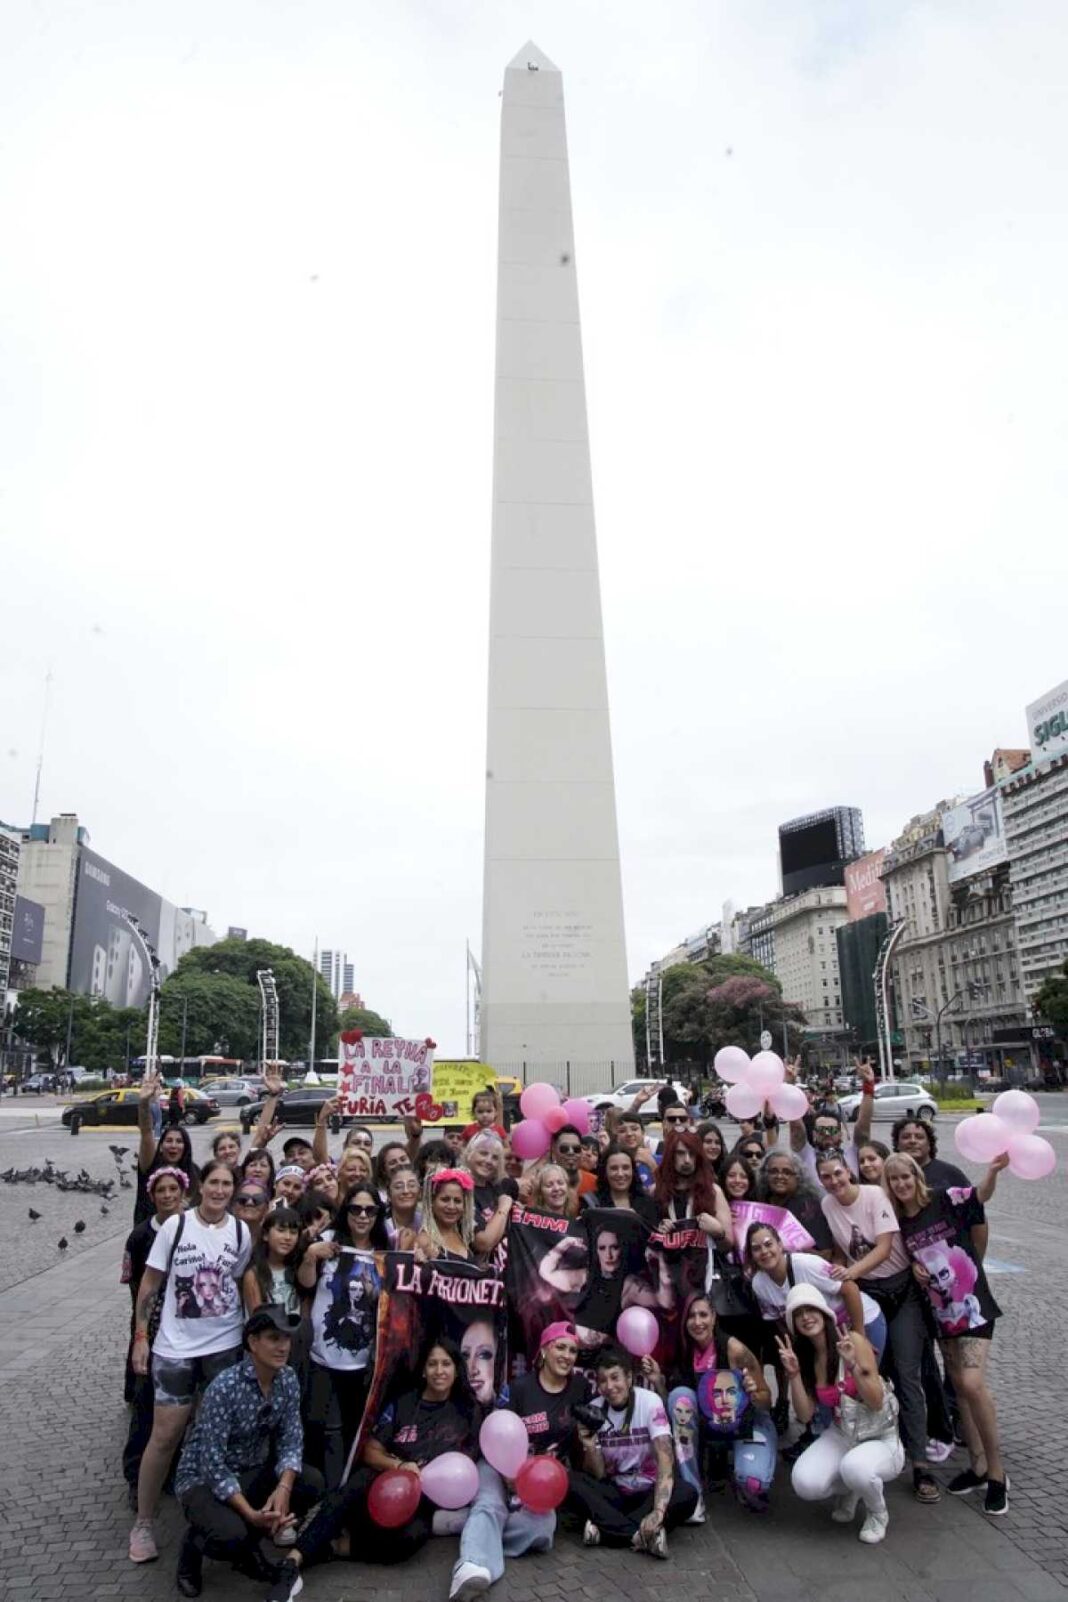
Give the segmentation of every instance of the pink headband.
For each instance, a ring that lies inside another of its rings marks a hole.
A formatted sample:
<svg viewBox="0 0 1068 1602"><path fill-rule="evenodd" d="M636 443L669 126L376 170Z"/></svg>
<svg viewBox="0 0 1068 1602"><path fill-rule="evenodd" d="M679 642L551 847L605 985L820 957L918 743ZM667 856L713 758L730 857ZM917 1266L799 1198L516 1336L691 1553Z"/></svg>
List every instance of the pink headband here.
<svg viewBox="0 0 1068 1602"><path fill-rule="evenodd" d="M473 1191L474 1183L472 1176L465 1171L456 1169L441 1169L434 1172L431 1176L431 1185L435 1187L448 1182L456 1183L466 1192Z"/></svg>
<svg viewBox="0 0 1068 1602"><path fill-rule="evenodd" d="M153 1171L146 1180L146 1189L150 1195L159 1179L166 1177L171 1178L177 1181L184 1192L189 1190L189 1177L184 1171L175 1167L165 1166Z"/></svg>

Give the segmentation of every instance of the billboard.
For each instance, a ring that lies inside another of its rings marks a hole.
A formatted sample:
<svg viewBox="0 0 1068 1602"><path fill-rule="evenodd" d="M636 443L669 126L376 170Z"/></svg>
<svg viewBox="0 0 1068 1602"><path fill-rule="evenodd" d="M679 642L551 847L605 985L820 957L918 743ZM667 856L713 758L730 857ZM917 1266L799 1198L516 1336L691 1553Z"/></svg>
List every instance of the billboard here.
<svg viewBox="0 0 1068 1602"><path fill-rule="evenodd" d="M228 926L226 938L230 940L236 940L243 941L247 940L248 934L247 928L236 926Z"/></svg>
<svg viewBox="0 0 1068 1602"><path fill-rule="evenodd" d="M45 915L45 909L42 905L17 895L15 899L14 919L11 942L11 958L35 965L41 963Z"/></svg>
<svg viewBox="0 0 1068 1602"><path fill-rule="evenodd" d="M843 885L845 864L863 852L863 829L860 811L855 808L837 807L790 821L778 827L782 891L785 896L793 896L813 887Z"/></svg>
<svg viewBox="0 0 1068 1602"><path fill-rule="evenodd" d="M942 814L942 829L947 858L948 882L954 883L979 872L987 870L1007 860L1000 795L996 788L990 788Z"/></svg>
<svg viewBox="0 0 1068 1602"><path fill-rule="evenodd" d="M136 917L150 942L159 949L162 898L83 845L78 853L68 987L78 994L104 996L115 1006L142 1006L148 998L149 978L146 962L139 942L120 916L124 909ZM159 953L169 967L170 953Z"/></svg>
<svg viewBox="0 0 1068 1602"><path fill-rule="evenodd" d="M1037 761L1068 752L1068 680L1058 686L1027 707L1028 738L1033 759Z"/></svg>
<svg viewBox="0 0 1068 1602"><path fill-rule="evenodd" d="M857 859L845 868L848 916L850 921L856 921L879 912L886 912L886 896L881 877L883 860L886 854L885 847Z"/></svg>

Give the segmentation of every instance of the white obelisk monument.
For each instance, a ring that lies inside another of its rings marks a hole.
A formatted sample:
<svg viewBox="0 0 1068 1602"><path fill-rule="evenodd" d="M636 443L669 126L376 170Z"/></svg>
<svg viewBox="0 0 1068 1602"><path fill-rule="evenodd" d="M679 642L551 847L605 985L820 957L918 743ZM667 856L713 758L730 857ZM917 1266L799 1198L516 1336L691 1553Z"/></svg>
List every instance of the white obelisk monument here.
<svg viewBox="0 0 1068 1602"><path fill-rule="evenodd" d="M480 1057L503 1072L523 1062L564 1083L563 1064L571 1062L575 1090L592 1089L633 1073L633 1057L610 731L561 72L535 45L527 44L506 69L502 102L487 760Z"/></svg>

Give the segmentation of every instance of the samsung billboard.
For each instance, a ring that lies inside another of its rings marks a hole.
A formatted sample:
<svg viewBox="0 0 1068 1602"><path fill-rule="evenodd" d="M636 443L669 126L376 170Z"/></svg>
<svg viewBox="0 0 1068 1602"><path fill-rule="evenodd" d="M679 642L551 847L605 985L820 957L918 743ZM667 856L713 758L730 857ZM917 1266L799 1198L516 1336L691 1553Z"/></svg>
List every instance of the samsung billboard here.
<svg viewBox="0 0 1068 1602"><path fill-rule="evenodd" d="M115 1006L142 1006L148 998L149 980L147 965L140 943L121 915L125 911L136 917L149 941L159 949L162 898L84 846L79 848L68 986L74 993L104 997Z"/></svg>
<svg viewBox="0 0 1068 1602"><path fill-rule="evenodd" d="M954 883L1007 861L1000 796L996 788L986 790L942 814L942 831L947 857L947 873L949 882Z"/></svg>

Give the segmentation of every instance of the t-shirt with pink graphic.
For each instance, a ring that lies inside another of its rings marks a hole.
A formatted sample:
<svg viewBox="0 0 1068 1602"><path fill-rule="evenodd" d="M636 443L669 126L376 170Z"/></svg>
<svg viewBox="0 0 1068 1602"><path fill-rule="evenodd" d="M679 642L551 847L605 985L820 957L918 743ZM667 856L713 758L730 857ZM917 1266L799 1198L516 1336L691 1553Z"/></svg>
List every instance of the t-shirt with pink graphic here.
<svg viewBox="0 0 1068 1602"><path fill-rule="evenodd" d="M861 1184L858 1188L857 1200L845 1207L829 1194L822 1198L822 1208L836 1243L842 1250L850 1264L859 1261L875 1248L879 1234L890 1233L893 1237L889 1256L863 1277L870 1279L886 1279L910 1266L902 1241L899 1222L886 1195L879 1187Z"/></svg>
<svg viewBox="0 0 1068 1602"><path fill-rule="evenodd" d="M656 1484L657 1459L653 1444L656 1439L670 1436L670 1424L662 1401L656 1393L648 1389L634 1388L629 1409L614 1409L598 1403L607 1420L595 1438L604 1458L606 1475L623 1492L647 1491Z"/></svg>

